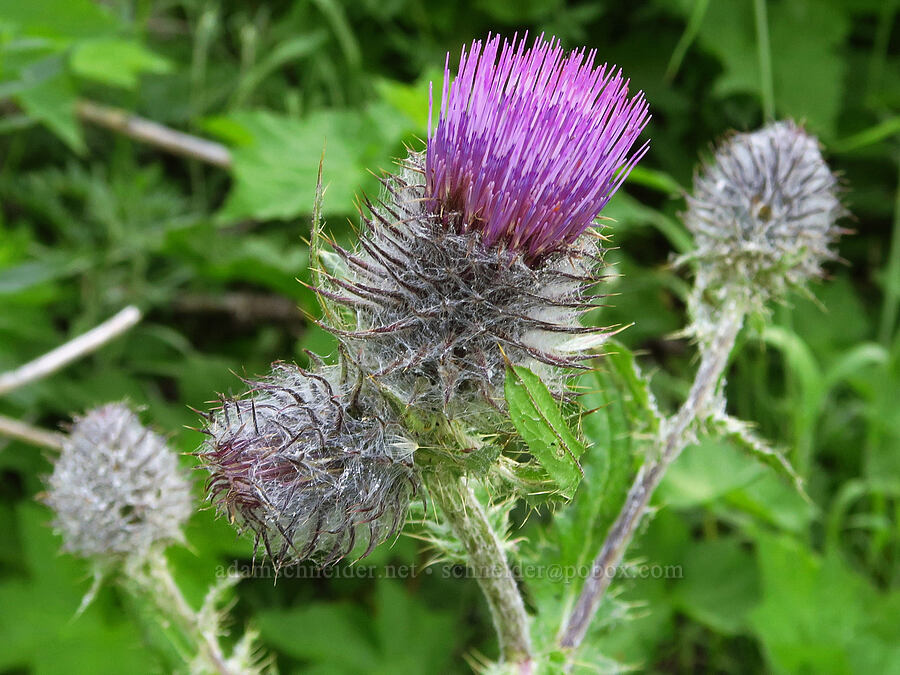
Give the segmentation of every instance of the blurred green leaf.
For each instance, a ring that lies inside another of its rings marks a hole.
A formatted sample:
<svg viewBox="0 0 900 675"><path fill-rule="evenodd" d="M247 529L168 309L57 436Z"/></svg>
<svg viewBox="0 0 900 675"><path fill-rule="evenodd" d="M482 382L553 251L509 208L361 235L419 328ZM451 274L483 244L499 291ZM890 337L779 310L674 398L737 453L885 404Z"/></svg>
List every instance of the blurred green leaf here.
<svg viewBox="0 0 900 675"><path fill-rule="evenodd" d="M112 14L103 6L90 0L43 0L39 2L22 2L18 0L0 0L0 21L11 24L26 34L64 39L91 37L110 32L118 26Z"/></svg>
<svg viewBox="0 0 900 675"><path fill-rule="evenodd" d="M899 607L897 593L880 593L846 567L839 555L833 553L822 560L785 537L761 535L757 545L763 595L762 604L750 614L751 626L763 643L767 660L776 672L808 672L841 674L862 673L900 673L900 633L894 612Z"/></svg>
<svg viewBox="0 0 900 675"><path fill-rule="evenodd" d="M369 673L383 675L398 673L423 674L438 672L446 665L454 646L454 640L448 638L454 627L454 620L444 612L427 608L395 582L381 579L376 585L377 590L374 611L370 613L358 607L345 604L315 604L284 610L263 610L256 615L262 638L293 657L313 662L320 672L343 673Z"/></svg>
<svg viewBox="0 0 900 675"><path fill-rule="evenodd" d="M229 141L240 137L242 142L233 149L235 183L218 217L222 223L248 218L261 219L290 218L313 212L319 161L324 147L325 155L323 176L326 189L323 207L323 214L349 214L355 210L354 201L362 192L378 194L378 181L369 171L388 166L390 154L406 130L388 127L376 109L365 111L334 111L313 113L299 120L261 111L233 113L226 118ZM215 131L223 128L221 120L214 120L210 128Z"/></svg>
<svg viewBox="0 0 900 675"><path fill-rule="evenodd" d="M59 675L83 672L116 674L146 672L154 669L155 656L141 647L138 631L129 623L121 621L118 608L110 591L103 591L83 613L76 617L75 613L89 587L86 564L68 555L59 555L60 540L46 526L51 514L46 509L26 503L18 507L16 525L23 546L25 575L9 577L0 583L0 639L5 647L0 652L0 669L28 668L37 675Z"/></svg>
<svg viewBox="0 0 900 675"><path fill-rule="evenodd" d="M736 489L753 483L764 473L764 469L753 460L737 452L731 444L712 439L707 439L697 444L688 446L674 463L669 468L658 491L663 502L675 508L687 508L709 504Z"/></svg>
<svg viewBox="0 0 900 675"><path fill-rule="evenodd" d="M751 551L737 540L731 537L698 542L687 548L682 562L683 579L678 580L673 589L673 600L676 607L696 620L725 635L735 635L744 631L747 615L757 604L760 597L758 575Z"/></svg>
<svg viewBox="0 0 900 675"><path fill-rule="evenodd" d="M170 72L173 67L168 60L153 53L136 41L113 38L97 38L79 42L72 51L69 63L74 74L110 85L133 89L138 85L138 75L145 72L159 74Z"/></svg>
<svg viewBox="0 0 900 675"><path fill-rule="evenodd" d="M830 138L835 134L838 114L842 101L845 66L839 50L849 28L849 23L838 5L830 2L825 12L815 0L786 0L768 4L768 24L772 54L776 107L779 114L807 120L815 132ZM698 41L721 61L724 71L715 83L715 91L722 96L738 92L760 93L761 79L757 57L756 37L751 0L710 3L698 35Z"/></svg>
<svg viewBox="0 0 900 675"><path fill-rule="evenodd" d="M30 83L28 87L18 93L17 99L27 113L44 124L59 137L76 153L84 153L86 149L80 125L75 114L76 91L70 77L57 57L51 57L41 62L52 66L57 71L49 76L36 75L36 67L30 69L24 76L27 82L32 77L31 73L40 78Z"/></svg>

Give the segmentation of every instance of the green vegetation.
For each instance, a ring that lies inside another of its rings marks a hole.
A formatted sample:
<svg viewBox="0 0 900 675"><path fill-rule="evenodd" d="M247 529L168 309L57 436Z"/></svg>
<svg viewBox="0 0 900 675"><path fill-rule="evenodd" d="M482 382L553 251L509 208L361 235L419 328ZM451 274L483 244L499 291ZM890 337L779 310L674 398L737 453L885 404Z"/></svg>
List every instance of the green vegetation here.
<svg viewBox="0 0 900 675"><path fill-rule="evenodd" d="M105 348L53 375L0 397L0 414L52 430L89 407L127 399L184 454L200 445L196 414L216 392L241 391L240 375L259 375L278 358L306 363L306 349L329 354L332 339L304 316L320 311L308 284L310 223L322 150L325 230L348 240L358 198L377 193L377 173L427 134L429 81L438 87L446 52L491 31L555 34L568 46L598 48L599 59L620 64L651 104L651 151L610 205L614 296L596 319L603 324L633 324L617 336L624 347L585 379L585 409L583 477L569 456L583 451L575 437L562 455L542 428L525 438L556 480L579 489L565 518L543 536L551 514L513 510L534 560L577 568L590 562L615 514L608 496L625 493L654 417L634 418L649 394L634 375L631 349L662 410L670 413L686 393L695 365L691 344L671 334L684 325L685 271L667 264L692 244L678 217L698 160L723 133L760 127L765 111L806 122L843 178L854 235L843 237L830 279L777 308L769 322L750 323L728 372L729 409L786 454L806 485L804 497L776 465L764 467L737 441L704 441L688 448L667 474L654 503L659 507L626 559L664 573L617 580L588 641L597 669L619 662L650 672L900 673L900 135L900 3L892 0L654 0L643 3L479 0L458 3L423 0L282 0L260 4L223 0L0 0L0 373L26 362L134 303L146 313L143 322ZM236 635L249 623L285 673L463 673L497 652L484 599L460 567L425 567L431 556L415 538L403 537L359 564L320 573L306 566L283 571L276 585L264 565L233 589ZM168 673L176 662L141 604L106 586L82 615L73 618L90 585L88 565L59 551L47 509L35 501L50 470L49 455L21 442L0 440L0 673ZM173 547L168 555L189 601L199 608L206 588L228 567L251 571L253 546L207 509L194 514L186 533L190 548ZM86 102L115 107L226 146L213 162L181 157L97 123ZM573 601L578 585L536 574L523 582L532 607L555 607L560 594ZM507 382L526 422L540 384L524 369ZM548 423L570 436L561 415Z"/></svg>

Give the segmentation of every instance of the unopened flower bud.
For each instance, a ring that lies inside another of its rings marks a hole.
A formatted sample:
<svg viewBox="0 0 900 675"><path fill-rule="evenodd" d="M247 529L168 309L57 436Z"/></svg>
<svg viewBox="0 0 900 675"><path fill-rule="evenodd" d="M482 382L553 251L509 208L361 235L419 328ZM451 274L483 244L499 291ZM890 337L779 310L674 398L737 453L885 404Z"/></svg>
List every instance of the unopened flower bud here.
<svg viewBox="0 0 900 675"><path fill-rule="evenodd" d="M376 545L398 532L405 522L409 501L416 488L412 461L413 447L401 434L398 426L383 417L383 406L341 386L332 371L308 372L293 365L279 364L243 398L223 401L205 430L210 437L197 454L210 474L207 486L211 501L240 528L252 531L276 565L307 559L325 565L333 563L360 547L365 557Z"/></svg>
<svg viewBox="0 0 900 675"><path fill-rule="evenodd" d="M192 510L190 484L177 459L162 437L141 425L136 415L123 404L109 404L95 409L76 419L48 480L48 490L43 501L55 511L54 527L62 534L65 550L90 558L115 557L143 558L155 545L182 539L182 528Z"/></svg>
<svg viewBox="0 0 900 675"><path fill-rule="evenodd" d="M822 274L822 263L837 257L830 247L842 231L834 223L846 213L839 199L837 181L822 156L817 140L791 121L780 121L752 133L735 134L719 146L712 160L695 177L693 194L689 197L685 223L696 239L696 251L689 256L697 261L697 287L703 291L721 292L736 291L757 304Z"/></svg>

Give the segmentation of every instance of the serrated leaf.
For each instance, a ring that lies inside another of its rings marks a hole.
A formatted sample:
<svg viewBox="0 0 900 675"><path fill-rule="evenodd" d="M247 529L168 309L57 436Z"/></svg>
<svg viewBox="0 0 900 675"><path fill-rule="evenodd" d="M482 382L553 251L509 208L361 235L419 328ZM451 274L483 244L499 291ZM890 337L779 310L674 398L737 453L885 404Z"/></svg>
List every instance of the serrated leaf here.
<svg viewBox="0 0 900 675"><path fill-rule="evenodd" d="M713 429L730 440L740 449L764 465L772 469L780 476L789 482L804 499L810 500L804 489L802 477L798 474L784 454L772 447L764 440L755 434L749 424L726 414L718 417L711 422Z"/></svg>
<svg viewBox="0 0 900 675"><path fill-rule="evenodd" d="M507 370L504 391L513 423L536 459L559 487L560 494L570 499L584 474L577 460L584 451L584 446L567 424L560 411L558 404L540 378L528 369L520 366L509 366Z"/></svg>

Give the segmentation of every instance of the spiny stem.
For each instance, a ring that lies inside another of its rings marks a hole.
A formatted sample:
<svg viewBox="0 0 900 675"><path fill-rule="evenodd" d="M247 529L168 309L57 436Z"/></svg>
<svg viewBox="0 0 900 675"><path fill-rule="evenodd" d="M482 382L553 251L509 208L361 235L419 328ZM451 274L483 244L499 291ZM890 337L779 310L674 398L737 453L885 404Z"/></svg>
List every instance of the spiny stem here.
<svg viewBox="0 0 900 675"><path fill-rule="evenodd" d="M450 471L439 469L427 474L426 479L430 496L446 518L455 535L463 545L468 555L468 562L487 600L498 637L503 662L517 664L522 675L532 672L532 651L528 618L521 595L503 549L501 539L491 526L484 508L466 481Z"/></svg>
<svg viewBox="0 0 900 675"><path fill-rule="evenodd" d="M141 318L141 313L136 306L128 306L106 321L85 333L20 367L6 373L0 373L0 396L28 383L45 377L60 369L71 362L97 349L137 324Z"/></svg>
<svg viewBox="0 0 900 675"><path fill-rule="evenodd" d="M622 558L636 531L655 491L672 462L677 458L690 439L689 429L697 418L707 413L710 401L715 394L743 321L743 312L733 304L723 308L714 336L702 351L702 359L687 399L677 413L666 421L661 430L659 457L647 459L635 478L621 510L592 566L591 574L586 580L573 610L562 627L558 644L565 648L574 649L581 643Z"/></svg>
<svg viewBox="0 0 900 675"><path fill-rule="evenodd" d="M35 446L42 447L55 451L60 451L65 437L62 433L49 431L32 426L12 418L0 415L0 435L28 443Z"/></svg>
<svg viewBox="0 0 900 675"><path fill-rule="evenodd" d="M139 578L137 580L163 613L177 623L182 631L194 642L198 655L213 671L223 675L237 675L238 671L230 666L213 627L206 626L200 614L193 609L184 597L173 576L163 552L156 552L149 560L149 578L146 580Z"/></svg>

